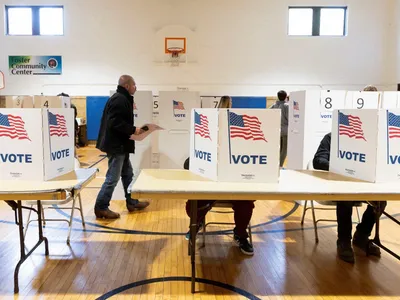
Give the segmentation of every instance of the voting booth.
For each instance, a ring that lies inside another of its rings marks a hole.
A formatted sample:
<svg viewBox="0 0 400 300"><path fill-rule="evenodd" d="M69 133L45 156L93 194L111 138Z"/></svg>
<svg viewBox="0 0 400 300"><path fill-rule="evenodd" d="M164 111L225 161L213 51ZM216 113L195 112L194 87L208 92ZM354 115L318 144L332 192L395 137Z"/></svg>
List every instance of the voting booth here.
<svg viewBox="0 0 400 300"><path fill-rule="evenodd" d="M332 114L335 109L376 109L380 108L381 93L377 92L367 92L331 90L309 90L307 91L299 91L290 93L289 112L288 140L287 169L303 170L307 169L307 165L311 162L323 137L332 130Z"/></svg>
<svg viewBox="0 0 400 300"><path fill-rule="evenodd" d="M0 109L3 108L33 108L33 97L28 95L24 96L20 95L21 96L0 96Z"/></svg>
<svg viewBox="0 0 400 300"><path fill-rule="evenodd" d="M382 93L381 106L381 108L386 109L396 108L400 108L400 102L399 95L400 93L396 91L386 91Z"/></svg>
<svg viewBox="0 0 400 300"><path fill-rule="evenodd" d="M264 183L269 182L277 182L279 177L280 117L280 110L236 109L192 109L190 143L190 171L199 175L215 181Z"/></svg>
<svg viewBox="0 0 400 300"><path fill-rule="evenodd" d="M201 100L198 92L182 91L159 91L158 108L159 113L158 118L158 125L164 128L165 130L158 132L158 137L154 152L159 154L159 160L158 164L160 169L182 169L184 162L189 156L189 145L191 122L191 110L194 108L201 108Z"/></svg>
<svg viewBox="0 0 400 300"><path fill-rule="evenodd" d="M221 97L211 96L201 96L201 108L217 108Z"/></svg>
<svg viewBox="0 0 400 300"><path fill-rule="evenodd" d="M42 96L34 96L33 99L33 107L36 108L70 108L71 106L71 102L70 97L60 96L46 96L40 95Z"/></svg>
<svg viewBox="0 0 400 300"><path fill-rule="evenodd" d="M152 123L153 114L153 96L151 91L136 91L134 98L134 123L136 127L140 127L146 124ZM130 160L133 170L134 176L133 181L135 181L141 169L152 168L152 146L151 142L153 133L152 135L148 137L141 141L135 141L135 153L130 155ZM121 180L120 179L113 193L112 200L120 200L125 199L125 195L123 187Z"/></svg>
<svg viewBox="0 0 400 300"><path fill-rule="evenodd" d="M333 121L331 141L330 172L335 173L370 182L383 182L400 180L400 109L380 109L356 110L336 110L333 115Z"/></svg>
<svg viewBox="0 0 400 300"><path fill-rule="evenodd" d="M74 113L73 109L0 109L0 180L49 180L74 170Z"/></svg>

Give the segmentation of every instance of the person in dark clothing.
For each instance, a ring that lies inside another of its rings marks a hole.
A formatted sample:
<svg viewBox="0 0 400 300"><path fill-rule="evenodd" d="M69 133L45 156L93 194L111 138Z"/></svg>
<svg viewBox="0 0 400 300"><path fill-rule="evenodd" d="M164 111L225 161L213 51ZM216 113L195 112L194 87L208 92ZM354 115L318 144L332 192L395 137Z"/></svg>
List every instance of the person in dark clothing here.
<svg viewBox="0 0 400 300"><path fill-rule="evenodd" d="M232 201L234 213L234 221L236 226L234 229L234 239L236 243L239 247L242 252L247 255L253 255L254 253L253 246L249 243L248 238L247 228L250 222L252 215L254 207L254 201L246 200L244 201ZM198 231L203 227L206 214L212 209L213 205L216 201L214 200L198 200L198 204L197 221L198 225L197 227ZM191 208L190 203L191 199L186 202L186 211L188 216L190 217ZM184 164L184 169L189 170L190 162L190 158L187 158ZM190 238L190 230L186 235L186 239L189 240Z"/></svg>
<svg viewBox="0 0 400 300"><path fill-rule="evenodd" d="M338 201L336 210L338 226L338 231L337 250L339 258L347 262L354 263L354 253L351 245L352 235L352 216L353 206L357 203L353 201ZM380 248L369 242L369 236L370 236L376 220L376 215L373 207L369 203L368 206L362 217L361 223L357 225L356 231L353 238L353 245L366 252L368 247L369 252L371 255L380 256ZM331 133L327 133L323 138L313 160L313 169L329 171L331 137ZM386 201L384 201L383 206L386 207Z"/></svg>
<svg viewBox="0 0 400 300"><path fill-rule="evenodd" d="M133 96L136 90L135 80L130 75L122 75L119 80L117 92L107 100L103 113L96 148L107 153L108 161L108 169L105 181L102 186L96 200L94 211L97 218L115 219L121 216L117 213L108 209L112 195L120 177L124 188L127 208L129 212L133 212L134 210L146 208L149 204L148 202L141 202L131 198L128 188L132 181L133 175L133 171L128 154L135 152L135 140L140 140L139 135L143 138L155 130L157 126L153 124L148 124L144 127L140 128L134 126L133 108L134 102Z"/></svg>
<svg viewBox="0 0 400 300"><path fill-rule="evenodd" d="M75 140L75 144L77 140L79 135L79 125L76 119L77 117L77 109L75 105L73 104L71 104L71 108L75 109L74 110L75 121L74 124Z"/></svg>
<svg viewBox="0 0 400 300"><path fill-rule="evenodd" d="M280 148L280 167L282 167L285 161L287 154L288 129L288 122L289 106L286 100L287 100L287 93L282 90L277 93L278 99L278 101L269 108L274 109L280 109L281 111L281 125Z"/></svg>

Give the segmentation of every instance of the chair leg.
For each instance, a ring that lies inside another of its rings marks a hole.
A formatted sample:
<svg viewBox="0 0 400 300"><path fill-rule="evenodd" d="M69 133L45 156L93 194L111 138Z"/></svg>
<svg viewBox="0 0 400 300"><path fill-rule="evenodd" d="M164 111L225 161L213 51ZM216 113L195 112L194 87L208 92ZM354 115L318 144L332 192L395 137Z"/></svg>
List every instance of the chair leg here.
<svg viewBox="0 0 400 300"><path fill-rule="evenodd" d="M315 236L316 243L320 242L319 241L317 229L317 224L315 215L314 202L315 201L311 200L311 205L313 221L314 226Z"/></svg>
<svg viewBox="0 0 400 300"><path fill-rule="evenodd" d="M303 211L301 222L301 226L303 226L306 212L307 208L307 202L309 201L305 200Z"/></svg>
<svg viewBox="0 0 400 300"><path fill-rule="evenodd" d="M72 229L73 219L75 208L76 197L73 197L72 205L71 214L69 222L69 228L67 240L67 243L69 246L70 242L70 237Z"/></svg>
<svg viewBox="0 0 400 300"><path fill-rule="evenodd" d="M205 247L206 243L206 217L204 217L203 226L203 230L202 234L203 238L203 245L201 246Z"/></svg>
<svg viewBox="0 0 400 300"><path fill-rule="evenodd" d="M79 193L78 195L79 205L82 223L82 225L85 229L85 222L83 212L82 200L81 199L81 194Z"/></svg>
<svg viewBox="0 0 400 300"><path fill-rule="evenodd" d="M356 210L358 219L358 223L361 223L361 221L358 207L356 207Z"/></svg>
<svg viewBox="0 0 400 300"><path fill-rule="evenodd" d="M251 225L250 221L248 227L248 233L251 246L252 244L253 246L252 236Z"/></svg>
<svg viewBox="0 0 400 300"><path fill-rule="evenodd" d="M26 237L26 233L28 229L30 223L30 219L32 211L33 210L29 210L28 216L27 219L26 226L24 232L24 238ZM31 208L33 208L33 205L31 205ZM22 221L21 219L20 222Z"/></svg>

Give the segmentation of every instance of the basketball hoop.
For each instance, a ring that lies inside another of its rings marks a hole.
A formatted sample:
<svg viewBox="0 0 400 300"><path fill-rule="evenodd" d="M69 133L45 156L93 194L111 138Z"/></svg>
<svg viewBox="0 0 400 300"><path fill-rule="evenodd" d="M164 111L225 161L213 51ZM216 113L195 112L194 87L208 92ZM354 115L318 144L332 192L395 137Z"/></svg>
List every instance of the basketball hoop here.
<svg viewBox="0 0 400 300"><path fill-rule="evenodd" d="M170 54L170 58L171 66L179 66L180 58L180 56L183 52L184 54L184 48L178 47L171 47L167 49L169 54Z"/></svg>
<svg viewBox="0 0 400 300"><path fill-rule="evenodd" d="M5 88L5 83L4 76L3 72L0 71L0 90Z"/></svg>

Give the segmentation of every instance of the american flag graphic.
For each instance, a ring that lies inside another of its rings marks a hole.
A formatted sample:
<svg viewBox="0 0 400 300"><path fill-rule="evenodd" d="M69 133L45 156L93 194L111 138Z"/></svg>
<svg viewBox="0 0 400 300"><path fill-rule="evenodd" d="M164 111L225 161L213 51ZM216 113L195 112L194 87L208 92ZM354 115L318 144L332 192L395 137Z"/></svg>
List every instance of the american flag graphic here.
<svg viewBox="0 0 400 300"><path fill-rule="evenodd" d="M185 110L183 102L179 101L177 101L173 100L173 109L176 110Z"/></svg>
<svg viewBox="0 0 400 300"><path fill-rule="evenodd" d="M195 135L199 135L204 138L207 138L211 140L209 129L209 123L207 117L207 116L195 112L195 120L194 129Z"/></svg>
<svg viewBox="0 0 400 300"><path fill-rule="evenodd" d="M243 115L239 115L229 111L230 133L230 138L242 138L246 140L262 140L267 142L263 133L261 129L261 123L257 117L253 116Z"/></svg>
<svg viewBox="0 0 400 300"><path fill-rule="evenodd" d="M0 113L0 137L8 137L12 139L16 139L23 140L25 139L30 140L24 126L25 123L20 116L9 115L5 115Z"/></svg>
<svg viewBox="0 0 400 300"><path fill-rule="evenodd" d="M388 135L389 139L396 138L400 138L400 116L396 115L392 113L389 113L388 116Z"/></svg>
<svg viewBox="0 0 400 300"><path fill-rule="evenodd" d="M68 133L64 116L57 114L53 114L49 111L49 122L50 136L57 136L61 137L68 136Z"/></svg>
<svg viewBox="0 0 400 300"><path fill-rule="evenodd" d="M294 110L299 110L299 103L295 101L292 102L294 103L293 106Z"/></svg>
<svg viewBox="0 0 400 300"><path fill-rule="evenodd" d="M350 115L346 115L340 112L339 113L339 135L343 135L356 139L361 139L366 140L362 129L362 123L359 117Z"/></svg>

